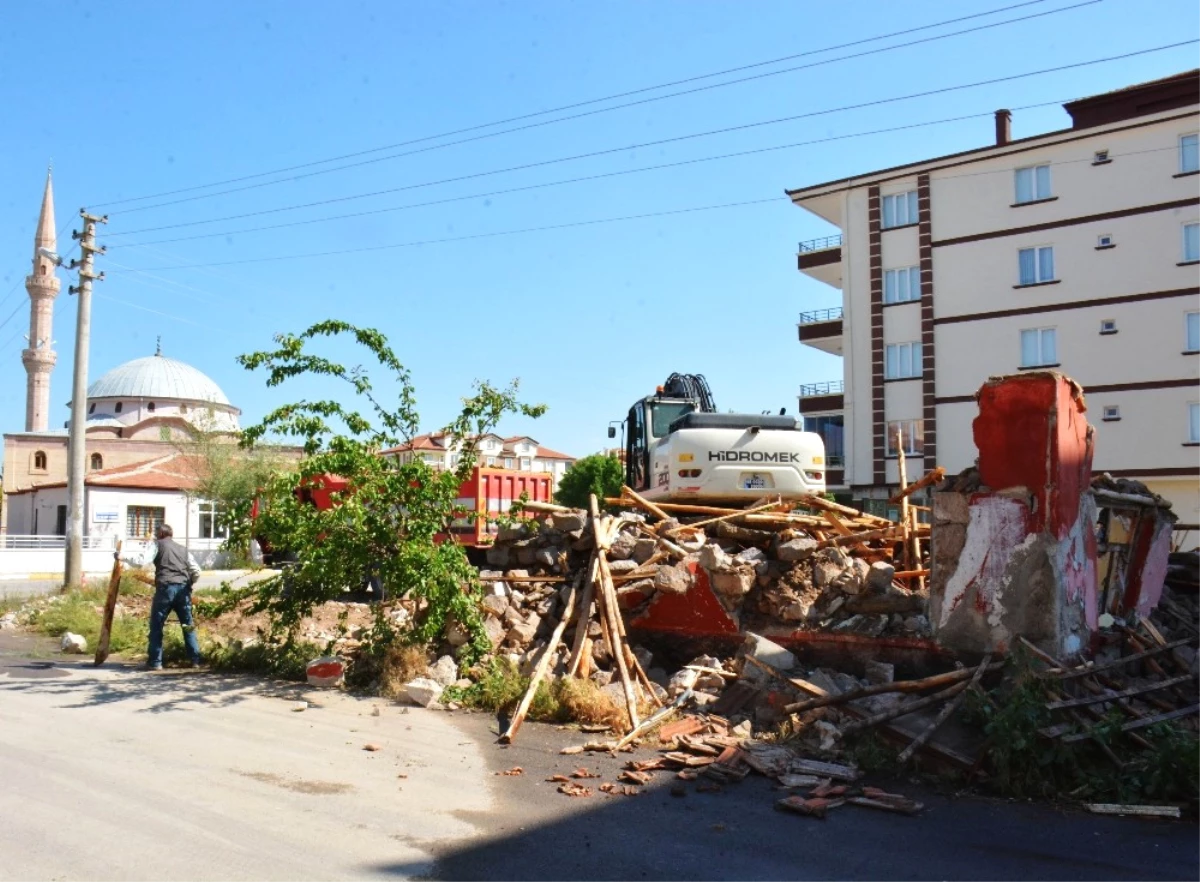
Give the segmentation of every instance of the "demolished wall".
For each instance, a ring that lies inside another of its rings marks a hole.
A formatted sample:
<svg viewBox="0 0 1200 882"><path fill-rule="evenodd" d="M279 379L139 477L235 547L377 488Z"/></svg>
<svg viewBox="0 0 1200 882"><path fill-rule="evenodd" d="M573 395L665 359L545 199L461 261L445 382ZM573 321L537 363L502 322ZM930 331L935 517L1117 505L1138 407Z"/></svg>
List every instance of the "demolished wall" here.
<svg viewBox="0 0 1200 882"><path fill-rule="evenodd" d="M947 481L934 495L930 603L931 621L940 645L952 650L971 653L1005 652L1019 634L1055 657L1074 657L1086 649L1097 622L1095 504L1089 492L1094 433L1085 416L1086 406L1079 385L1055 371L991 378L978 392L979 414L972 425L979 454L977 475Z"/></svg>

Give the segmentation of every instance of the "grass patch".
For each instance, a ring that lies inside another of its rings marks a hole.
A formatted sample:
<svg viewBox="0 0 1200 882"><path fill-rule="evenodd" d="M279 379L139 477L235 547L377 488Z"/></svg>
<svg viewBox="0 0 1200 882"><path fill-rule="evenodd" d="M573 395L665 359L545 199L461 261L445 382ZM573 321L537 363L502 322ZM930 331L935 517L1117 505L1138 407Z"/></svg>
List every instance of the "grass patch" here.
<svg viewBox="0 0 1200 882"><path fill-rule="evenodd" d="M103 606L107 598L107 584L102 588L92 584L84 588L57 595L55 601L35 610L31 617L31 625L35 630L56 638L67 632L78 633L88 641L89 652L95 648L99 639L103 615ZM148 622L127 616L114 617L110 638L110 653L144 653L147 642ZM129 593L143 593L144 585L129 579ZM120 589L124 595L127 586L124 578Z"/></svg>
<svg viewBox="0 0 1200 882"><path fill-rule="evenodd" d="M569 678L540 682L536 691L527 716L531 720L559 723L572 722L608 725L618 729L627 728L628 712L592 681ZM466 688L449 687L443 694L443 701L456 701L465 706L497 713L512 713L529 687L530 678L521 675L515 665L504 659L493 659L482 671L473 685Z"/></svg>

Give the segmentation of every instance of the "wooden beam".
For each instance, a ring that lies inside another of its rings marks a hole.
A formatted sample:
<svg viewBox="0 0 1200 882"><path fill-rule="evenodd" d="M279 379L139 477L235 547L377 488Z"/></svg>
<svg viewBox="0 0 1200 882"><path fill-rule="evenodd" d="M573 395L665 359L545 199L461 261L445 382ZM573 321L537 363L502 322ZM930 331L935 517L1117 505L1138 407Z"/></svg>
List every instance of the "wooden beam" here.
<svg viewBox="0 0 1200 882"><path fill-rule="evenodd" d="M900 492L889 499L889 503L896 504L903 499L933 484L940 482L945 476L945 469L939 466L927 473L921 478L906 487L902 487ZM928 510L925 506L921 508Z"/></svg>

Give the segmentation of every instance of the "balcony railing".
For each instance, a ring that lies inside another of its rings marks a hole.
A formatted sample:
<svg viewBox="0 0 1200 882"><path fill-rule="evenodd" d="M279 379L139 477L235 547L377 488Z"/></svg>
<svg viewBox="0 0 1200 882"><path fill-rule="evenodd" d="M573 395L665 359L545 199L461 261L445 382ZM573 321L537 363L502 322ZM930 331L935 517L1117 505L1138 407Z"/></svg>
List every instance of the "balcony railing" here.
<svg viewBox="0 0 1200 882"><path fill-rule="evenodd" d="M799 397L803 398L829 395L842 394L844 391L844 380L835 380L818 383L802 384L800 387Z"/></svg>
<svg viewBox="0 0 1200 882"><path fill-rule="evenodd" d="M798 246L799 253L813 252L818 251L841 247L843 240L842 234L834 235L800 242Z"/></svg>
<svg viewBox="0 0 1200 882"><path fill-rule="evenodd" d="M4 534L0 536L0 550L48 550L65 549L66 537L59 535L38 535ZM106 535L82 536L82 546L84 550L95 549L110 549L115 547L115 537Z"/></svg>
<svg viewBox="0 0 1200 882"><path fill-rule="evenodd" d="M801 312L799 318L799 324L804 325L839 320L843 319L843 308L842 306L819 310Z"/></svg>

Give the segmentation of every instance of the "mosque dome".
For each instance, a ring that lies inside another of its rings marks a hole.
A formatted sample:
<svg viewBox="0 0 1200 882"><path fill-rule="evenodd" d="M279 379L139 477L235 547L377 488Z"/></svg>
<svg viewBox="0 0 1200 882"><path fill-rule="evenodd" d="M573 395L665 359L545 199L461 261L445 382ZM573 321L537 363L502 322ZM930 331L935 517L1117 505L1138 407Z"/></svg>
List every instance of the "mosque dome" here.
<svg viewBox="0 0 1200 882"><path fill-rule="evenodd" d="M88 388L87 399L158 399L205 403L227 408L233 407L222 389L209 377L197 369L183 362L157 354L132 360L107 372Z"/></svg>

